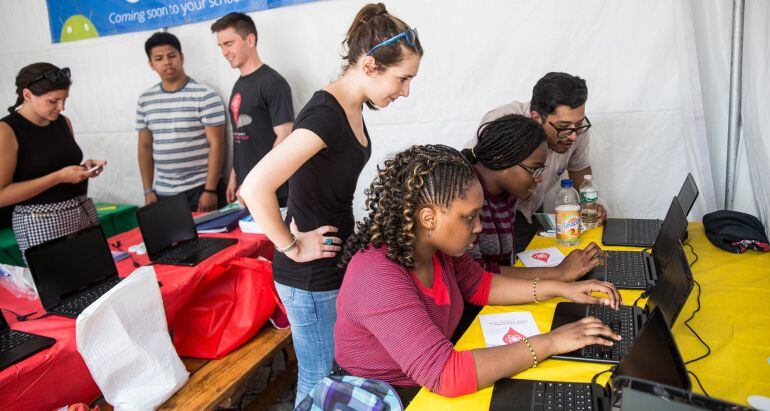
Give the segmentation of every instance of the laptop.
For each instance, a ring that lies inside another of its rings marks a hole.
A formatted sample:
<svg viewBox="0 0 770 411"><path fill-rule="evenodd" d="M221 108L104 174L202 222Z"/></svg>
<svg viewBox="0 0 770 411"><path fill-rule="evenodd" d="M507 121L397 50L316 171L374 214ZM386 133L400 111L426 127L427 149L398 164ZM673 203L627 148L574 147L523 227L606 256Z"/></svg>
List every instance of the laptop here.
<svg viewBox="0 0 770 411"><path fill-rule="evenodd" d="M692 388L686 368L673 337L665 320L659 309L654 309L651 314L648 321L640 331L637 340L618 366L614 368L610 379L605 387L592 383L555 382L517 379L505 379L495 382L489 411L513 410L518 411L529 410L610 410L618 401L614 384L619 378L627 376L646 379L688 391Z"/></svg>
<svg viewBox="0 0 770 411"><path fill-rule="evenodd" d="M136 214L139 226L149 258L153 263L188 266L193 266L214 254L232 245L237 243L237 239L223 238L199 237L186 197L182 193L166 199L153 203L139 209Z"/></svg>
<svg viewBox="0 0 770 411"><path fill-rule="evenodd" d="M602 243L606 245L652 247L660 231L662 222L656 219L632 219L608 218L604 224L602 239ZM691 174L688 174L676 198L677 198L685 217L688 215L699 193L698 188Z"/></svg>
<svg viewBox="0 0 770 411"><path fill-rule="evenodd" d="M616 341L612 348L600 345L590 345L572 352L553 356L553 358L617 364L634 341L639 331L646 322L649 315L656 307L660 308L661 313L668 326L671 327L688 298L693 286L693 281L689 266L681 245L677 244L673 249L673 253L652 290L644 308L632 306L622 306L617 311L607 306L596 304L584 304L568 302L557 303L552 324L552 330L566 324L577 321L587 316L594 316L598 318L606 325L622 336L622 341Z"/></svg>
<svg viewBox="0 0 770 411"><path fill-rule="evenodd" d="M53 345L55 342L55 339L11 329L2 314L0 314L0 371L36 353Z"/></svg>
<svg viewBox="0 0 770 411"><path fill-rule="evenodd" d="M667 264L675 247L679 242L687 228L687 220L675 196L671 203L660 232L652 248L652 254L642 251L606 251L607 257L604 264L595 268L580 279L597 279L610 282L620 289L651 289L657 281L659 274Z"/></svg>
<svg viewBox="0 0 770 411"><path fill-rule="evenodd" d="M750 408L711 397L707 397L687 390L665 384L629 376L621 376L614 382L615 398L621 409L625 411L645 411L649 410L668 411L714 410L718 411L739 410L750 410Z"/></svg>
<svg viewBox="0 0 770 411"><path fill-rule="evenodd" d="M76 318L88 306L121 281L102 227L97 224L74 233L31 247L24 252L42 304L46 312L72 318Z"/></svg>

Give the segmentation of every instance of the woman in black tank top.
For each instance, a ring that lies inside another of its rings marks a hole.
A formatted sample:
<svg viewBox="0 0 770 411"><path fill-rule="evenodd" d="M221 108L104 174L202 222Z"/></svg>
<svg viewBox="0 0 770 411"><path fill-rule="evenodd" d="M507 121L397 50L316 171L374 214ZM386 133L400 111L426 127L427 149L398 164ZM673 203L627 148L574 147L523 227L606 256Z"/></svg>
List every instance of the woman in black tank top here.
<svg viewBox="0 0 770 411"><path fill-rule="evenodd" d="M36 63L23 68L16 77L17 101L9 109L10 114L0 120L0 207L15 205L12 217L13 229L22 254L29 247L76 231L97 223L96 211L93 202L87 198L87 179L99 175L106 162L97 160L82 161L83 153L75 141L69 120L61 114L71 85L69 68L61 69L49 63Z"/></svg>

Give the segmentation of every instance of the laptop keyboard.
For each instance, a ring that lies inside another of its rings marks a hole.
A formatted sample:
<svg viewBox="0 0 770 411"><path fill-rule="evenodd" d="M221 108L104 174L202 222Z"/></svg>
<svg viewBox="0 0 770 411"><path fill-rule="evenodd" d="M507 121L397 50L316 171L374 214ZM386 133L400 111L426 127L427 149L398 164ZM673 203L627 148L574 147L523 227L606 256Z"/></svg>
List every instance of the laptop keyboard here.
<svg viewBox="0 0 770 411"><path fill-rule="evenodd" d="M82 294L72 298L61 304L50 312L70 317L76 317L86 308L104 294L120 282L121 279L116 277Z"/></svg>
<svg viewBox="0 0 770 411"><path fill-rule="evenodd" d="M581 354L584 358L619 361L629 348L635 337L634 328L634 317L633 308L629 306L622 306L616 311L609 307L601 305L592 304L588 306L587 316L592 316L596 317L622 337L622 341L613 341L614 345L610 347L596 344L587 346L581 350Z"/></svg>
<svg viewBox="0 0 770 411"><path fill-rule="evenodd" d="M550 382L539 381L534 384L533 409L537 411L542 410L546 411L557 410L594 410L591 384L572 383Z"/></svg>
<svg viewBox="0 0 770 411"><path fill-rule="evenodd" d="M640 252L618 252L608 251L607 263L607 280L619 287L626 287L643 288L646 286L647 268L644 262L644 254Z"/></svg>
<svg viewBox="0 0 770 411"><path fill-rule="evenodd" d="M0 353L9 351L13 348L26 342L34 338L34 335L14 330L11 330L7 333L3 333L0 337Z"/></svg>
<svg viewBox="0 0 770 411"><path fill-rule="evenodd" d="M180 261L184 261L196 254L217 243L221 239L209 237L200 237L195 240L180 244L164 252L159 258L159 260L176 262Z"/></svg>
<svg viewBox="0 0 770 411"><path fill-rule="evenodd" d="M660 224L658 220L638 219L629 219L627 226L627 239L629 243L640 244L654 244L660 229Z"/></svg>

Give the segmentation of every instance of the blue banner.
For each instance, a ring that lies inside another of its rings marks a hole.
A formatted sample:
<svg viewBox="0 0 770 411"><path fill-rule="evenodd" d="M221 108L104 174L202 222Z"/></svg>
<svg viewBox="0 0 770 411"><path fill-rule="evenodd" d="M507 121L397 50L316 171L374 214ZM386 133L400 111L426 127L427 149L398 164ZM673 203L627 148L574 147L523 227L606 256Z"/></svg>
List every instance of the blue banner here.
<svg viewBox="0 0 770 411"><path fill-rule="evenodd" d="M302 3L315 0L47 0L51 36L54 43L74 41L123 33L156 29L192 23L216 18L231 12L247 12L267 9L290 4Z"/></svg>

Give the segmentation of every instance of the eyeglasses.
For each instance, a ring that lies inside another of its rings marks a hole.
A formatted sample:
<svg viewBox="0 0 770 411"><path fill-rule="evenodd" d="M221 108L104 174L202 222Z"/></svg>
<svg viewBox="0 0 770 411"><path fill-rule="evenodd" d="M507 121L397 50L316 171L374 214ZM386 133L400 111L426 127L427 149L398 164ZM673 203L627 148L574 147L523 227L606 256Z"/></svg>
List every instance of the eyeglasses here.
<svg viewBox="0 0 770 411"><path fill-rule="evenodd" d="M562 128L555 125L551 121L547 122L556 130L558 138L565 139L569 137L573 132L578 136L586 133L591 126L591 123L586 116L584 119L584 124L574 128Z"/></svg>
<svg viewBox="0 0 770 411"><path fill-rule="evenodd" d="M407 45L414 47L416 44L418 38L418 34L416 28L412 29L410 28L403 32L380 43L371 48L367 54L367 56L371 56L374 51L378 48L390 45L396 42L402 38L404 38Z"/></svg>
<svg viewBox="0 0 770 411"><path fill-rule="evenodd" d="M537 168L533 168L525 165L521 163L518 163L518 165L527 171L532 175L533 180L534 180L541 176L545 170L546 166L546 165Z"/></svg>
<svg viewBox="0 0 770 411"><path fill-rule="evenodd" d="M50 70L42 74L37 78L29 83L28 82L27 88L40 81L46 79L53 83L56 83L64 79L71 79L71 73L69 67L64 67L59 69L60 68Z"/></svg>

